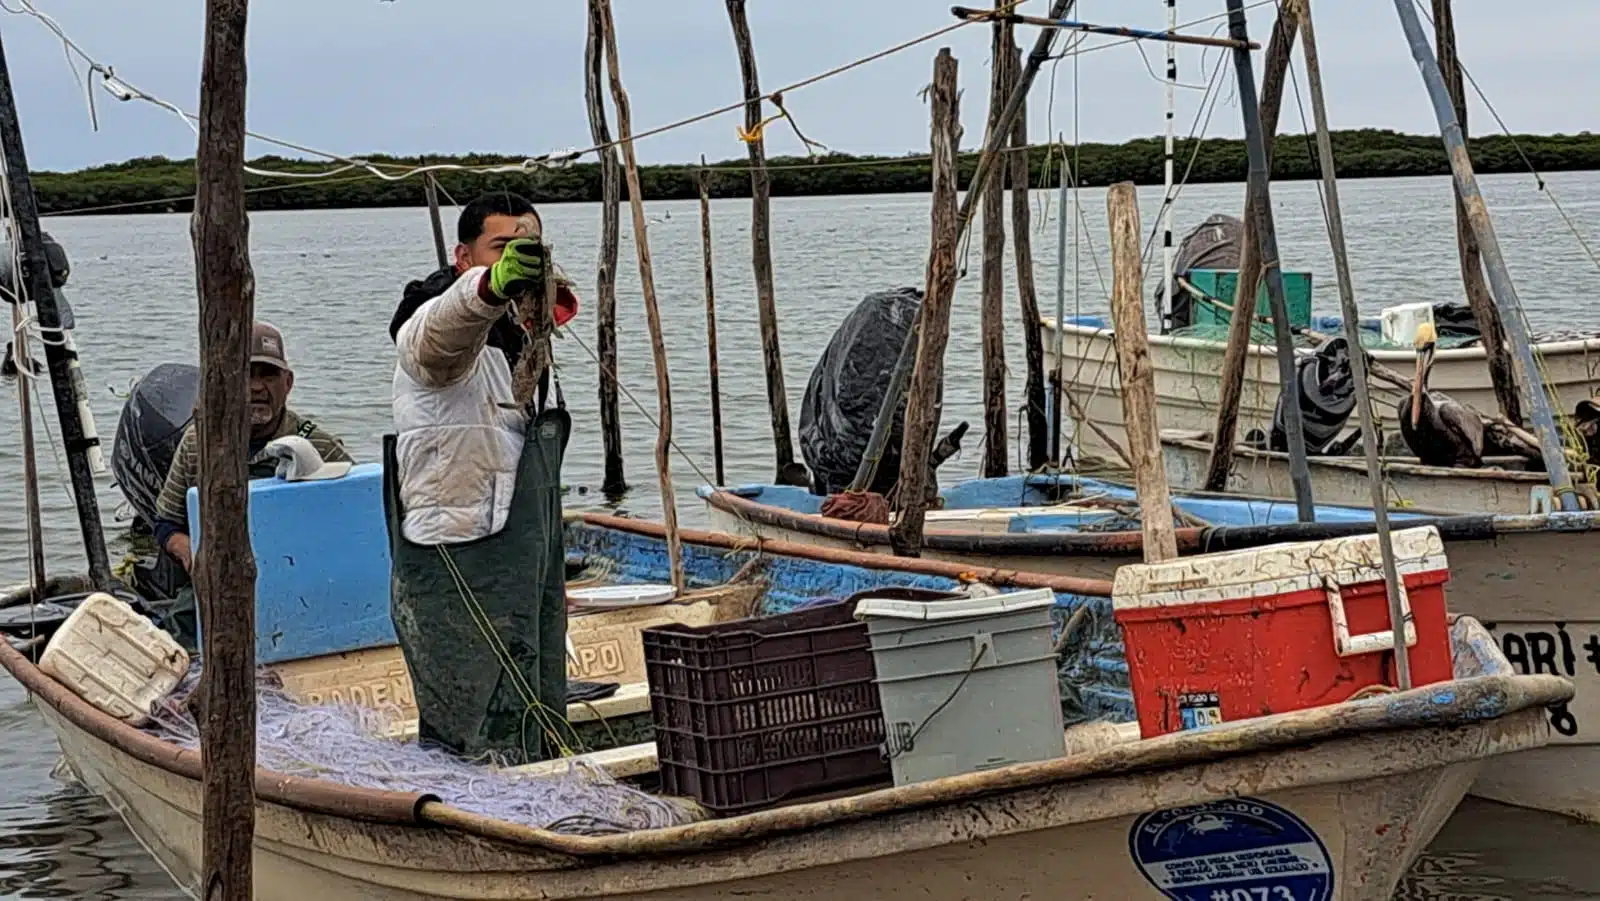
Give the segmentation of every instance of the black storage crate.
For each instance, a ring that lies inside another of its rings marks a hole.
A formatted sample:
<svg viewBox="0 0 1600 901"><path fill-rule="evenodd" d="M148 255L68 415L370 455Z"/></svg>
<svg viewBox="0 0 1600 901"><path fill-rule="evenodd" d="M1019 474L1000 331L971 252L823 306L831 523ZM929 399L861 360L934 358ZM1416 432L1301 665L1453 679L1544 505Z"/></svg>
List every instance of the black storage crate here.
<svg viewBox="0 0 1600 901"><path fill-rule="evenodd" d="M854 602L828 604L787 614L698 627L660 626L641 631L654 724L662 791L693 798L718 815L738 814L794 797L890 781L892 771L882 753L884 724L866 626L852 618Z"/></svg>

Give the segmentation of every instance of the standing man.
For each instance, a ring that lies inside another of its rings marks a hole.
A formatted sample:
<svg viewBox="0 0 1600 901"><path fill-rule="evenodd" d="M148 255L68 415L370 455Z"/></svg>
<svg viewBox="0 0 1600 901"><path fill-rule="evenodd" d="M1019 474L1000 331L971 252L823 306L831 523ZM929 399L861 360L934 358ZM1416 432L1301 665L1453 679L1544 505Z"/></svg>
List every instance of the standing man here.
<svg viewBox="0 0 1600 901"><path fill-rule="evenodd" d="M516 763L551 757L566 737L565 576L559 473L571 426L562 404L546 409L519 406L512 393L513 370L524 349L524 327L513 317L513 299L544 288L547 260L539 216L529 201L509 192L492 192L469 203L460 214L453 266L407 286L389 329L399 351L392 389L396 434L385 439L385 506L392 548L392 618L416 688L420 738L469 757L492 752ZM564 324L576 314L577 298L563 282L553 300L555 323Z"/></svg>

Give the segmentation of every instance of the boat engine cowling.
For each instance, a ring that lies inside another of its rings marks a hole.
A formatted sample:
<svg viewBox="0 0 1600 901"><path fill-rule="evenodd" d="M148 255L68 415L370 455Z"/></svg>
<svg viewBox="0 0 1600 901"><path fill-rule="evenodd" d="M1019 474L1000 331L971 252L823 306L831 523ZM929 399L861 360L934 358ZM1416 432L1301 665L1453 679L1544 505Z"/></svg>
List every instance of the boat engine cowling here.
<svg viewBox="0 0 1600 901"><path fill-rule="evenodd" d="M1355 406L1354 379L1347 340L1343 337L1333 337L1322 343L1313 354L1297 359L1297 376L1300 393L1300 404L1307 454L1325 454L1346 425ZM1275 408L1270 441L1271 450L1287 451L1287 434L1284 424L1284 393L1280 392Z"/></svg>
<svg viewBox="0 0 1600 901"><path fill-rule="evenodd" d="M153 525L156 515L156 503L184 429L192 419L199 385L199 369L191 364L164 363L155 367L133 386L122 410L111 454L111 466L118 486L134 511L146 526Z"/></svg>

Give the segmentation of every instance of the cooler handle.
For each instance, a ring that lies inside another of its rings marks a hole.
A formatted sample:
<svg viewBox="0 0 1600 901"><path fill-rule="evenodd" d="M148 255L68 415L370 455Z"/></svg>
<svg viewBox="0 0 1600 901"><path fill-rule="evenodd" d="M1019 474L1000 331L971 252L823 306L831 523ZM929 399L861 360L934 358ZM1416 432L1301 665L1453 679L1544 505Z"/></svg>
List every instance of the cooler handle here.
<svg viewBox="0 0 1600 901"><path fill-rule="evenodd" d="M1347 657L1393 650L1395 646L1393 629L1351 636L1340 585L1333 577L1328 576L1323 579L1333 629L1336 652L1341 657ZM1414 646L1418 642L1407 591L1402 578L1398 585L1400 606L1404 623L1406 647Z"/></svg>

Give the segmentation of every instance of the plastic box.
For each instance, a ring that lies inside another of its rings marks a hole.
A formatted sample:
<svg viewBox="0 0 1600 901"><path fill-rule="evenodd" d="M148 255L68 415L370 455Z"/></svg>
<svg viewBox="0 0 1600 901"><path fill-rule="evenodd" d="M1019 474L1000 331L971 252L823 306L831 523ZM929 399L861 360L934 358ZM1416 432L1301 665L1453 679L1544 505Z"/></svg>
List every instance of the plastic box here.
<svg viewBox="0 0 1600 901"><path fill-rule="evenodd" d="M1056 598L1049 588L934 603L875 598L861 600L854 615L867 623L886 729L886 746L896 786L1063 756L1065 749L1056 660L1051 634L1051 611Z"/></svg>
<svg viewBox="0 0 1600 901"><path fill-rule="evenodd" d="M1114 578L1114 615L1124 631L1132 690L1142 736L1148 738L1190 728L1337 703L1369 687L1395 684L1393 642L1377 535L1362 535L1316 542L1288 543L1257 549L1122 567ZM1421 686L1453 678L1443 587L1449 577L1442 539L1434 526L1392 532L1396 560L1412 622L1405 632L1413 683Z"/></svg>
<svg viewBox="0 0 1600 901"><path fill-rule="evenodd" d="M852 620L852 603L827 604L786 614L697 627L661 626L641 631L662 789L667 794L691 797L718 815L738 814L792 797L888 781L889 766L882 754L883 722L865 624Z"/></svg>
<svg viewBox="0 0 1600 901"><path fill-rule="evenodd" d="M1312 303L1312 273L1285 271L1283 275L1286 304L1291 326L1309 327L1311 323ZM1236 270L1195 269L1188 273L1189 282L1209 296L1216 298L1231 306L1235 299L1238 274ZM1231 312L1209 303L1194 301L1191 325L1225 325L1231 321ZM1271 308L1264 281L1259 288L1255 315L1258 319L1271 320Z"/></svg>
<svg viewBox="0 0 1600 901"><path fill-rule="evenodd" d="M1383 309L1380 315L1380 327L1383 340L1390 344L1409 346L1413 345L1418 328L1424 323L1433 323L1433 305L1429 302L1420 302L1400 305Z"/></svg>
<svg viewBox="0 0 1600 901"><path fill-rule="evenodd" d="M39 668L99 709L135 726L146 724L153 705L171 693L188 672L191 660L181 646L169 635L123 601L105 593L94 593L85 599L50 640L39 662Z"/></svg>

